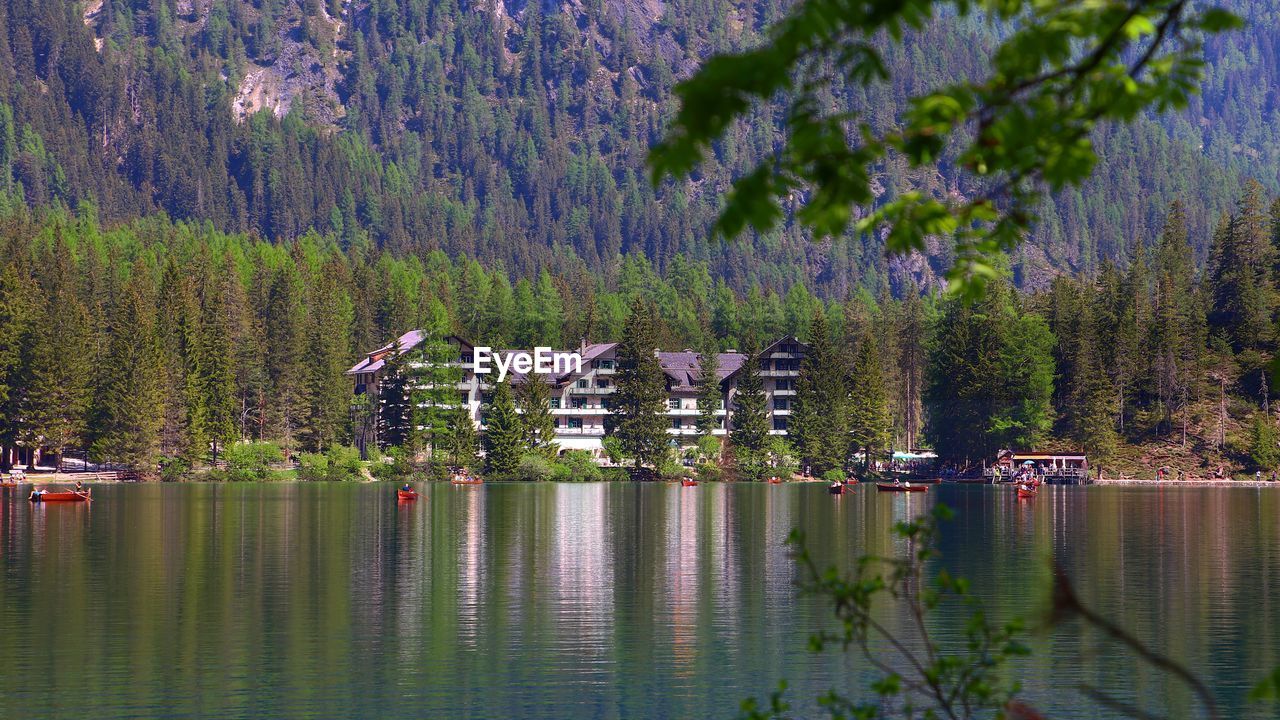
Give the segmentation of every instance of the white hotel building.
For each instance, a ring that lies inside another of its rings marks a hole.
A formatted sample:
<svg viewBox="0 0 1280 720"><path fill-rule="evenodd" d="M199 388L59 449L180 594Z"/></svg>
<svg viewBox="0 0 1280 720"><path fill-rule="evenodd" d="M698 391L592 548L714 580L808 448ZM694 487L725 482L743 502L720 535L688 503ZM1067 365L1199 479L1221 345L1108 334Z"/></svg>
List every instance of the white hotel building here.
<svg viewBox="0 0 1280 720"><path fill-rule="evenodd" d="M551 411L556 423L556 440L562 450L581 449L601 458L610 397L615 391L616 355L617 343L585 344L577 350L582 359L581 371L549 375L510 375L513 384L537 378L551 386ZM785 435L801 362L808 347L790 335L767 346L761 353L761 373L774 434ZM697 415L696 387L701 371L698 354L688 350L681 352L656 352L667 381L669 433L680 444L691 444L698 434L695 426ZM388 372L392 371L387 362L397 353L410 354L426 339L422 331L411 331L369 354L346 373L353 380L355 396L368 395L369 402L361 404L380 412L385 400L379 396ZM473 368L474 345L455 335L444 338L457 349L456 365L463 374L457 386L460 401L468 406L473 423L482 431L481 409L489 400L493 375L477 375ZM719 353L715 370L721 386L720 428L713 432L723 436L732 425L732 400L745 355L737 352ZM365 412L356 422L356 443L362 453L380 445L377 417Z"/></svg>

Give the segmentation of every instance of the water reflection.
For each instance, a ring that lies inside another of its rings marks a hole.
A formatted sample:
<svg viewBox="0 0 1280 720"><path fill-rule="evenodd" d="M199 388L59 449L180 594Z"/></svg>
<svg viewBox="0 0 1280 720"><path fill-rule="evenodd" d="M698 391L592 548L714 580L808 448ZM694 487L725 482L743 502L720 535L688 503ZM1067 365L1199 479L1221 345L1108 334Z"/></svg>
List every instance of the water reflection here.
<svg viewBox="0 0 1280 720"><path fill-rule="evenodd" d="M91 505L33 506L11 489L0 497L0 658L15 671L0 674L0 716L128 717L161 715L597 718L733 716L742 697L765 694L784 676L800 704L831 687L862 688L870 676L858 657L807 653L805 638L829 618L826 607L796 594L797 570L783 541L800 528L820 562L848 566L863 553L895 554L907 549L891 530L945 500L959 515L943 532L946 565L971 579L998 617L1036 614L1047 583L1049 557L1068 568L1085 600L1163 651L1194 666L1223 698L1227 717L1270 717L1269 709L1244 703L1246 690L1266 669L1280 664L1280 494L1269 489L1045 488L1035 500L1019 501L1006 489L941 487L924 494L879 493L864 487L834 498L821 486L610 484L428 486L416 503L397 504L389 485L299 485L103 486ZM1037 654L1021 671L1029 693L1059 718L1107 717L1081 709L1079 697L1064 689L1083 681L1188 718L1186 690L1137 664L1097 634L1069 624L1035 640ZM886 620L902 628L906 620L889 606Z"/></svg>

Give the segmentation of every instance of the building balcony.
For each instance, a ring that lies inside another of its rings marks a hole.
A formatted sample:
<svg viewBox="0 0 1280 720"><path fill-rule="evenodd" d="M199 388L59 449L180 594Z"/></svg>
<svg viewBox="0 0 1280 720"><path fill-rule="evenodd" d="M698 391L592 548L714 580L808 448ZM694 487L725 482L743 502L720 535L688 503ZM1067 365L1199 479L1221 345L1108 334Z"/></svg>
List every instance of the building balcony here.
<svg viewBox="0 0 1280 720"><path fill-rule="evenodd" d="M771 413L775 416L790 416L792 411L788 408L789 409L774 409Z"/></svg>
<svg viewBox="0 0 1280 720"><path fill-rule="evenodd" d="M566 416L585 415L600 416L609 414L609 410L602 406L593 406L562 408L557 408L551 409L551 414L558 416Z"/></svg>
<svg viewBox="0 0 1280 720"><path fill-rule="evenodd" d="M666 411L666 415L670 417L696 417L700 412L695 408L686 408L677 409L669 408Z"/></svg>
<svg viewBox="0 0 1280 720"><path fill-rule="evenodd" d="M760 373L761 377L766 378L795 378L799 376L800 370L761 370Z"/></svg>
<svg viewBox="0 0 1280 720"><path fill-rule="evenodd" d="M793 397L797 394L795 389L775 389L770 392L775 396L786 397Z"/></svg>
<svg viewBox="0 0 1280 720"><path fill-rule="evenodd" d="M591 387L583 388L575 385L569 387L569 393L576 395L606 395L614 393L616 388L612 386L608 387Z"/></svg>
<svg viewBox="0 0 1280 720"><path fill-rule="evenodd" d="M680 428L668 428L666 432L670 435L685 437L690 436L696 436L700 434L696 427L682 427Z"/></svg>
<svg viewBox="0 0 1280 720"><path fill-rule="evenodd" d="M591 436L600 437L604 435L604 426L586 426L577 428L559 427L555 429L555 436L570 436L574 437L587 436Z"/></svg>

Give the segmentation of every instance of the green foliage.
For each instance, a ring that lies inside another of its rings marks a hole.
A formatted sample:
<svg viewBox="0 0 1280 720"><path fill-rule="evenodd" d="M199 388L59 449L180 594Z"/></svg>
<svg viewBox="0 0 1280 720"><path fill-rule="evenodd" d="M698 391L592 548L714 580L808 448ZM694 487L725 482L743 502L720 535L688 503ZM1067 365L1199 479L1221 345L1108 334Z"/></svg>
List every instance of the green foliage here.
<svg viewBox="0 0 1280 720"><path fill-rule="evenodd" d="M536 482L553 480L558 466L541 453L527 453L520 457L515 469L509 476L516 480Z"/></svg>
<svg viewBox="0 0 1280 720"><path fill-rule="evenodd" d="M618 439L622 457L633 461L637 470L661 471L661 464L667 453L668 440L665 415L666 389L665 377L655 353L658 347L656 310L651 303L637 299L627 320L622 341L617 348L618 368L615 391L612 397L611 412L606 418L606 432Z"/></svg>
<svg viewBox="0 0 1280 720"><path fill-rule="evenodd" d="M448 425L443 438L443 447L447 463L454 467L475 467L478 462L478 448L479 442L474 424L471 418L469 407L460 403L448 413Z"/></svg>
<svg viewBox="0 0 1280 720"><path fill-rule="evenodd" d="M843 468L849 455L852 412L849 377L846 359L831 338L825 315L820 309L815 309L811 318L809 334L809 348L802 362L788 430L805 466L816 476L834 468Z"/></svg>
<svg viewBox="0 0 1280 720"><path fill-rule="evenodd" d="M604 479L604 473L602 469L594 460L589 452L580 450L568 450L561 455L557 465L563 469L563 477L557 472L557 479L564 481L598 481Z"/></svg>
<svg viewBox="0 0 1280 720"><path fill-rule="evenodd" d="M1280 433L1277 429L1275 422L1268 413L1257 413L1254 418L1251 427L1249 449L1249 456L1253 463L1259 470L1266 471L1274 470L1280 467Z"/></svg>
<svg viewBox="0 0 1280 720"><path fill-rule="evenodd" d="M827 482L843 482L847 475L842 470L836 469L830 469L821 474L821 479Z"/></svg>
<svg viewBox="0 0 1280 720"><path fill-rule="evenodd" d="M516 406L519 411L524 445L531 450L541 453L553 459L558 453L558 446L555 440L555 421L550 408L550 387L536 376L529 375L515 389Z"/></svg>
<svg viewBox="0 0 1280 720"><path fill-rule="evenodd" d="M485 458L487 472L499 478L514 475L522 463L527 450L524 444L524 430L516 411L508 382L495 383L492 401L483 414L485 427L484 441L486 454Z"/></svg>
<svg viewBox="0 0 1280 720"><path fill-rule="evenodd" d="M766 476L769 469L768 449L770 437L769 419L761 374L759 351L753 340L744 351L746 357L737 378L736 387L732 400L732 426L728 436L735 468L745 480L758 480Z"/></svg>
<svg viewBox="0 0 1280 720"><path fill-rule="evenodd" d="M308 481L346 481L359 479L362 465L358 449L337 445L333 445L324 453L303 453L299 455L299 478Z"/></svg>
<svg viewBox="0 0 1280 720"><path fill-rule="evenodd" d="M787 135L782 147L759 158L755 169L735 181L716 227L731 236L750 226L763 234L784 220L783 199L806 197L794 215L818 237L838 236L854 226L861 231L887 228L887 249L896 255L925 251L928 236L950 236L956 245L955 263L948 273L953 286L973 298L997 272L996 253L1015 248L1033 223L1045 187L1055 192L1083 183L1096 164L1093 134L1100 122L1131 122L1142 111L1185 107L1200 81L1202 64L1197 55L1201 36L1240 26L1238 18L1224 11L1195 9L1177 0L1151 0L1140 3L1006 3L995 6L954 3L958 15L979 14L1013 28L993 51L984 77L931 88L910 98L900 124L884 130L855 108L832 107L826 96L844 83L865 87L891 80L880 38L887 34L893 44L902 43L905 32L923 30L948 3L918 0L884 8L822 0L806 0L773 26L764 45L713 58L674 89L681 106L671 128L650 155L654 178L688 176L735 121L749 116L757 105L786 97ZM901 162L919 173L946 164L961 168L979 190L960 200L912 189L876 206L872 178L876 167ZM855 224L853 207L875 208Z"/></svg>
<svg viewBox="0 0 1280 720"><path fill-rule="evenodd" d="M233 444L227 447L224 456L226 466L225 479L232 481L261 481L272 479L275 474L272 466L284 462L284 453L278 444L270 442L242 442Z"/></svg>

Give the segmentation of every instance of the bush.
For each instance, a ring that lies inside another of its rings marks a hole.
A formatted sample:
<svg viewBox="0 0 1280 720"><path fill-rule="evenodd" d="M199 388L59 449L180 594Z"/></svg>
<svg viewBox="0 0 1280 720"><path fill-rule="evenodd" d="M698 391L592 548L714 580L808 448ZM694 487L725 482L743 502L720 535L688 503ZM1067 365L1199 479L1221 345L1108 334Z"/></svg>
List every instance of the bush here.
<svg viewBox="0 0 1280 720"><path fill-rule="evenodd" d="M663 479L675 479L687 477L691 475L691 471L675 460L668 458L661 463L657 470L658 476Z"/></svg>
<svg viewBox="0 0 1280 720"><path fill-rule="evenodd" d="M716 481L721 479L722 475L721 469L717 464L703 462L696 467L696 475L698 480L703 481Z"/></svg>
<svg viewBox="0 0 1280 720"><path fill-rule="evenodd" d="M551 480L555 472L555 468L552 462L542 454L530 453L522 456L515 472L514 479L533 482Z"/></svg>
<svg viewBox="0 0 1280 720"><path fill-rule="evenodd" d="M830 469L821 474L821 478L825 481L833 483L843 482L846 476L843 471L836 469Z"/></svg>
<svg viewBox="0 0 1280 720"><path fill-rule="evenodd" d="M261 481L272 479L276 474L271 465L283 462L284 458L281 448L275 443L265 442L249 443L230 444L225 450L224 456L227 466L224 478L231 481Z"/></svg>
<svg viewBox="0 0 1280 720"><path fill-rule="evenodd" d="M581 481L585 482L602 480L604 476L602 469L594 460L589 452L581 450L570 450L564 452L557 465L564 470L563 477L557 477L558 480L569 481Z"/></svg>
<svg viewBox="0 0 1280 720"><path fill-rule="evenodd" d="M370 471L374 478L381 481L397 481L408 478L412 475L413 469L410 456L402 448L394 447L388 449L383 457L371 464Z"/></svg>
<svg viewBox="0 0 1280 720"><path fill-rule="evenodd" d="M341 446L332 446L324 454L314 453L304 453L299 456L299 478L308 481L345 481L359 478L361 463L358 450L354 448Z"/></svg>
<svg viewBox="0 0 1280 720"><path fill-rule="evenodd" d="M623 456L621 441L615 436L610 435L603 438L602 443L603 449L612 464L622 464Z"/></svg>
<svg viewBox="0 0 1280 720"><path fill-rule="evenodd" d="M166 482L183 480L189 478L191 471L191 465L189 461L181 457L163 457L159 464L161 480Z"/></svg>

